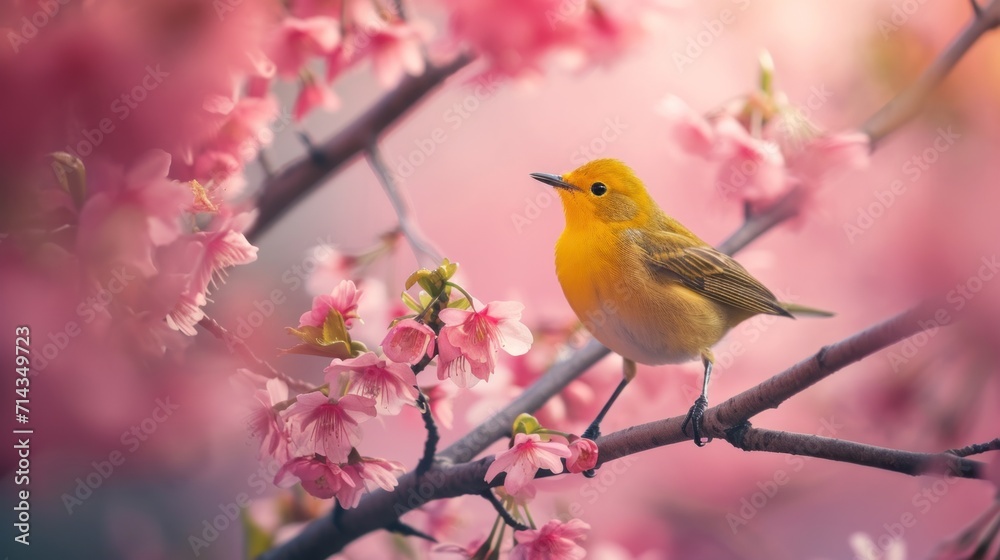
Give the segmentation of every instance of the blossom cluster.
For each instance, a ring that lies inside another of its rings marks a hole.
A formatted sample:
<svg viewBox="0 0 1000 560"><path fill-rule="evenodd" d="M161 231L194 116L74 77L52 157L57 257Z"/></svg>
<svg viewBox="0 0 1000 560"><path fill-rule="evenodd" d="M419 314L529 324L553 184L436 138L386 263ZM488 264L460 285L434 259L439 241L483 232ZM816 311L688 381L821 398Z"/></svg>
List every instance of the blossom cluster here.
<svg viewBox="0 0 1000 560"><path fill-rule="evenodd" d="M657 111L667 119L672 142L686 152L719 164L714 187L723 198L737 200L756 210L766 207L800 185L808 192L816 191L836 171L862 167L867 165L870 148L867 135L859 132L832 134L823 133L797 108L791 105L783 93L773 89L773 66L767 53L762 56L760 89L727 104L706 116L697 113L678 97L669 95L661 101Z"/></svg>
<svg viewBox="0 0 1000 560"><path fill-rule="evenodd" d="M281 466L273 481L283 488L299 482L306 491L319 498L334 498L345 508L356 507L365 491L394 488L404 467L397 461L362 456L358 450L362 437L361 425L371 419L399 415L405 407L427 407L433 415L437 395L422 395L415 376L436 358L438 377L465 388L488 378L495 368L501 348L509 354L524 354L533 340L530 331L519 321L522 305L512 302L480 303L449 280L458 267L447 261L435 271L422 270L415 273L410 286L418 282L425 288L416 299L406 294L404 301L418 313L396 319L382 343L382 356L352 338L349 331L362 320L357 310L363 293L352 280L342 281L329 293L314 297L311 308L300 316L298 327L287 329L301 342L285 352L332 358L324 370L324 384L290 398L288 384L280 378L268 379L262 388L248 371L240 374L241 384L250 383L254 405L248 421L251 434L260 442L259 455L263 461L277 460ZM452 289L460 290L464 296L451 301Z"/></svg>

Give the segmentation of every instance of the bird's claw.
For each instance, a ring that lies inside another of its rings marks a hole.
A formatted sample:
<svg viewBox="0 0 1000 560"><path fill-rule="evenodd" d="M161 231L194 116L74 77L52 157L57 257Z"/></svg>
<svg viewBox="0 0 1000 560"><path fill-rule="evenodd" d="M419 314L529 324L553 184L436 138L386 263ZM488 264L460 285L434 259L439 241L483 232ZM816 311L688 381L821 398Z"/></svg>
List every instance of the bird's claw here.
<svg viewBox="0 0 1000 560"><path fill-rule="evenodd" d="M685 435L692 436L695 444L700 447L704 446L707 441L702 441L702 427L703 417L708 405L707 397L700 396L689 410L685 419L682 425L682 431ZM690 423L692 428L692 432L690 435L687 428Z"/></svg>

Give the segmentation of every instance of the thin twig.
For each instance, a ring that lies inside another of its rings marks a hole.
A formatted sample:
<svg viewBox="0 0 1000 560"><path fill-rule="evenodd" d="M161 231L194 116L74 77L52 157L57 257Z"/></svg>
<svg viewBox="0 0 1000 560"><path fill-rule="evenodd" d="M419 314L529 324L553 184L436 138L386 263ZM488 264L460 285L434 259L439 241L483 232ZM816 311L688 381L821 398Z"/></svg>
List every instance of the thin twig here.
<svg viewBox="0 0 1000 560"><path fill-rule="evenodd" d="M438 66L429 66L421 76L407 77L394 89L381 98L377 103L337 134L324 142L316 145L314 154L308 154L293 161L263 183L257 203L259 217L246 235L251 241L255 240L298 200L322 184L323 180L361 153L386 130L412 109L429 93L439 86L449 77L468 65L476 57L464 52L448 63Z"/></svg>
<svg viewBox="0 0 1000 560"><path fill-rule="evenodd" d="M433 267L442 262L441 255L431 242L424 237L412 219L409 207L405 199L405 195L399 190L392 175L385 164L376 140L365 151L366 158L371 168L378 178L397 215L399 230L407 240L420 264L429 267Z"/></svg>
<svg viewBox="0 0 1000 560"><path fill-rule="evenodd" d="M282 380L291 388L303 392L313 391L314 387L307 382L293 378L277 370L267 362L257 357L241 338L235 336L214 320L206 315L197 324L224 342L231 353L238 355L249 369L263 376Z"/></svg>
<svg viewBox="0 0 1000 560"><path fill-rule="evenodd" d="M428 541L434 543L438 543L438 540L432 536L398 520L386 527L386 530L404 536L414 536Z"/></svg>
<svg viewBox="0 0 1000 560"><path fill-rule="evenodd" d="M509 435L514 419L523 412L530 412L538 409L553 396L562 391L568 384L601 359L609 354L609 350L596 341L591 340L582 348L554 365L532 385L506 406L467 434L441 452L440 456L455 463L467 462L505 434Z"/></svg>
<svg viewBox="0 0 1000 560"><path fill-rule="evenodd" d="M978 444L974 444L961 448L948 450L947 453L960 457L964 457L987 452L1000 450L1000 437L987 442Z"/></svg>
<svg viewBox="0 0 1000 560"><path fill-rule="evenodd" d="M913 84L892 99L860 127L869 136L872 151L880 141L912 118L921 110L931 91L937 87L981 36L1000 25L1000 0L993 0L987 7L976 10L973 19L919 77Z"/></svg>
<svg viewBox="0 0 1000 560"><path fill-rule="evenodd" d="M762 451L807 456L860 465L915 476L928 474L945 475L964 478L982 478L984 464L966 460L949 453L922 453L891 449L844 440L813 435L747 427L736 432L739 436L729 441L733 446L746 451Z"/></svg>
<svg viewBox="0 0 1000 560"><path fill-rule="evenodd" d="M518 521L505 509L503 505L495 495L492 490L488 489L479 494L490 503L504 522L515 530L520 531L531 529L531 528Z"/></svg>

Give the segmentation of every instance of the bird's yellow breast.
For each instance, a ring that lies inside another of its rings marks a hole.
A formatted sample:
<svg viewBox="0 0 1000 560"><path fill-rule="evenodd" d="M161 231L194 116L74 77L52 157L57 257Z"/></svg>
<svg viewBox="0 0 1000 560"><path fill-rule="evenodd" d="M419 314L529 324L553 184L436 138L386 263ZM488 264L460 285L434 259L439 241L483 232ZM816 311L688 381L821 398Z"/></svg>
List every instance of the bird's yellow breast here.
<svg viewBox="0 0 1000 560"><path fill-rule="evenodd" d="M636 243L634 230L592 226L585 229L565 229L556 246L556 270L559 281L569 304L587 329L604 345L626 358L649 365L683 362L697 357L721 339L733 320L732 309L702 296L679 284L654 278L643 263L641 249Z"/></svg>

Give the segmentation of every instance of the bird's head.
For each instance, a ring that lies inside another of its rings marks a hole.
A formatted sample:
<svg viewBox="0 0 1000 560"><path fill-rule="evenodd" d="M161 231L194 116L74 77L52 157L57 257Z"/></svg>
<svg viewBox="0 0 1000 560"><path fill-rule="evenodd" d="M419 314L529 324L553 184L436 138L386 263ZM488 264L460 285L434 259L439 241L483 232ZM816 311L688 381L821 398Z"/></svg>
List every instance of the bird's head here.
<svg viewBox="0 0 1000 560"><path fill-rule="evenodd" d="M570 172L560 175L532 172L531 177L555 188L560 196L566 216L567 226L591 226L596 223L617 224L628 226L639 225L657 212L657 206L647 192L642 182L628 166L619 160L606 158L591 161Z"/></svg>

